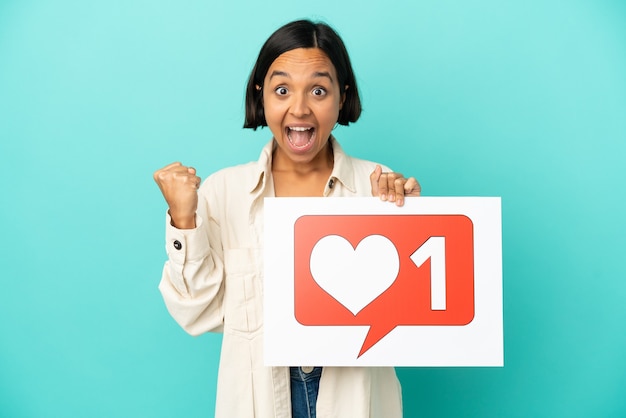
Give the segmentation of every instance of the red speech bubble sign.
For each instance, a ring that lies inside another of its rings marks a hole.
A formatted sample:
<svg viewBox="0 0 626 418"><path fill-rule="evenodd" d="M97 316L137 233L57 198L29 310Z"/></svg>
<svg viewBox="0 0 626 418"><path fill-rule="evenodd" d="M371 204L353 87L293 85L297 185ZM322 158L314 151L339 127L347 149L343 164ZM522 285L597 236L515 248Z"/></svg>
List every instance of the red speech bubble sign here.
<svg viewBox="0 0 626 418"><path fill-rule="evenodd" d="M297 219L294 228L294 300L296 321L307 326L346 326L369 325L370 328L359 353L358 358L399 325L421 326L436 325L466 325L474 319L473 223L465 215L305 215ZM359 296L350 295L350 288ZM333 249L340 255L333 257ZM332 263L327 265L320 268L321 263ZM332 281L344 281L338 285Z"/></svg>

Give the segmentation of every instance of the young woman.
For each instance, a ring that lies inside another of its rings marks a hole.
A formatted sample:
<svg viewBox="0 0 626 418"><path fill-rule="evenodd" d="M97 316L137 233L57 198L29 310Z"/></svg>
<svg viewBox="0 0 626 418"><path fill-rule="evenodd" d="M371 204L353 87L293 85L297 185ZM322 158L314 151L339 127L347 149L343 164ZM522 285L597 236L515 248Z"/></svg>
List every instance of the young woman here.
<svg viewBox="0 0 626 418"><path fill-rule="evenodd" d="M402 416L401 389L393 368L325 367L264 367L263 362L263 320L262 293L263 271L263 198L275 196L375 196L402 206L405 196L419 196L420 186L414 178L406 178L374 163L349 157L331 134L336 123L346 125L357 120L361 111L358 89L346 49L340 37L326 24L303 20L287 24L271 35L262 48L247 84L245 128L269 127L273 137L263 149L258 161L217 171L202 183L193 168L175 162L155 172L154 177L169 206L166 225L166 245L168 257L159 286L170 313L185 330L193 335L214 331L224 333L218 379L216 417L308 417L393 418Z"/></svg>

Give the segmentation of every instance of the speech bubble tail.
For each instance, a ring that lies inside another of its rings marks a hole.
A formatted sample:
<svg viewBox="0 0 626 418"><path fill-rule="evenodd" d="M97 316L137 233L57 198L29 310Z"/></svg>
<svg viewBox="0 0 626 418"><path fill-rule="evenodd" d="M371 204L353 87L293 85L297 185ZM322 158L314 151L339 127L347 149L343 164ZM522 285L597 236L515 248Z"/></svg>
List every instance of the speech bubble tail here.
<svg viewBox="0 0 626 418"><path fill-rule="evenodd" d="M375 325L371 325L363 343L360 351L357 357L357 359L359 358L366 352L383 338L390 332L397 327L395 325L387 327Z"/></svg>

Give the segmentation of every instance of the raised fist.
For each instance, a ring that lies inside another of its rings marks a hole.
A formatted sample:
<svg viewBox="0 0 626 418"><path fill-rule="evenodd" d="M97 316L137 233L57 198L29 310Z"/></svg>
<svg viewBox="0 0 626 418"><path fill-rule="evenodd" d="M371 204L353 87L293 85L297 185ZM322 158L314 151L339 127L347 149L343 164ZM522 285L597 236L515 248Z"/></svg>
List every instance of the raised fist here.
<svg viewBox="0 0 626 418"><path fill-rule="evenodd" d="M159 187L169 207L169 211L172 221L172 225L180 229L190 229L195 228L195 217L198 201L198 196L197 191L200 185L201 179L197 176L195 168L183 166L180 162L175 162L164 167L156 171L153 176L155 181Z"/></svg>

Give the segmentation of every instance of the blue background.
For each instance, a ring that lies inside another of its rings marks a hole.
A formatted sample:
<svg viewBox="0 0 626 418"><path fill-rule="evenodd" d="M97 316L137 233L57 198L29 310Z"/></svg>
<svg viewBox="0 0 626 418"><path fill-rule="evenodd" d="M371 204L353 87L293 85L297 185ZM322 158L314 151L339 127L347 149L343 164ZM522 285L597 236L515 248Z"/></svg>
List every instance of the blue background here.
<svg viewBox="0 0 626 418"><path fill-rule="evenodd" d="M505 368L400 368L407 417L626 417L626 268L624 262L626 217L624 157L626 153L626 3L616 0L576 0L476 1L442 0L362 2L344 0L247 2L242 1L0 0L0 366L0 417L212 417L220 335L187 336L167 314L157 288L165 256L163 236L165 204L151 176L154 170L176 159L197 167L202 177L222 167L255 159L270 135L267 129L255 132L242 130L244 85L262 42L280 25L300 17L321 18L337 28L348 47L362 92L364 113L357 124L334 132L348 152L359 157L376 160L421 180L424 196L503 196Z"/></svg>

